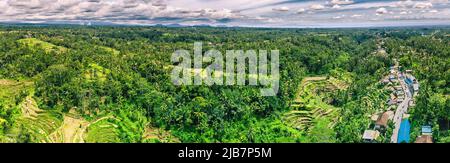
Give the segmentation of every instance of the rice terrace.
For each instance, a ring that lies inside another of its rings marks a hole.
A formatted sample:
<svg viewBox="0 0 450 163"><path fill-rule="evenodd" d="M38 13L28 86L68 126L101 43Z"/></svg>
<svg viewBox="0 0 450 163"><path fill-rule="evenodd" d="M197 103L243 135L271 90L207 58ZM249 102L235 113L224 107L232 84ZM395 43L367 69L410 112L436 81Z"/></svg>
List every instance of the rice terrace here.
<svg viewBox="0 0 450 163"><path fill-rule="evenodd" d="M310 147L304 148L305 143L380 143L396 146L401 143L450 143L450 2L439 0L319 0L309 1L287 0L242 1L232 0L73 0L68 1L52 0L2 0L0 4L0 143L79 143L86 144L145 143L150 155L162 157L169 155L176 157L179 150L188 155L194 147L214 158L213 147L231 151L231 156L221 158L233 160L233 154L241 158L254 157L257 151L249 146L261 147L258 152L273 150L274 157L291 154L295 157L309 155L299 149L318 152ZM162 149L161 144L168 148L181 145L183 149ZM357 151L371 154L365 146ZM246 151L232 151L241 145ZM288 151L284 146L295 146L295 150ZM383 151L398 149L383 146ZM126 147L113 149L132 150ZM429 151L423 149L415 150L404 151Z"/></svg>

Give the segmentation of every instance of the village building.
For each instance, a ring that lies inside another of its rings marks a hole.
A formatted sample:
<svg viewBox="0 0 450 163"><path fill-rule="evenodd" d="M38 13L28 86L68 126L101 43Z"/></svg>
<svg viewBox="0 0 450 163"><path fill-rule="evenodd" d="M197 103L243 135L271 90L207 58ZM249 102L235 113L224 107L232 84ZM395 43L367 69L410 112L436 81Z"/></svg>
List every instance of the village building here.
<svg viewBox="0 0 450 163"><path fill-rule="evenodd" d="M399 73L398 77L401 79L404 79L404 74L403 73Z"/></svg>
<svg viewBox="0 0 450 163"><path fill-rule="evenodd" d="M376 142L376 138L380 137L380 133L385 133L389 126L389 122L394 120L395 112L397 108L397 104L403 103L406 99L407 104L406 107L415 106L415 102L409 97L411 96L410 91L415 96L419 89L419 84L416 78L411 74L413 70L406 70L406 73L400 71L401 67L396 65L390 68L390 74L384 77L380 82L387 84L385 87L386 90L390 90L390 98L386 102L389 108L384 113L380 114L376 114L369 116L372 122L369 126L370 130L365 130L363 137L364 142ZM402 109L402 117L399 131L397 135L399 137L394 141L401 143L405 142L406 143L410 142L410 123L408 119L410 115ZM416 142L433 142L431 131L431 127L429 130L425 127L422 135L417 138ZM394 123L398 124L398 118ZM409 98L404 98L407 96Z"/></svg>
<svg viewBox="0 0 450 163"><path fill-rule="evenodd" d="M409 74L408 74L407 78L405 79L406 85L407 83L409 90L414 94L412 95L417 96L417 94L419 90L419 84L416 78L413 76Z"/></svg>
<svg viewBox="0 0 450 163"><path fill-rule="evenodd" d="M419 83L414 83L413 86L413 90L414 96L418 96L417 95L419 91Z"/></svg>
<svg viewBox="0 0 450 163"><path fill-rule="evenodd" d="M417 82L416 78L414 76L410 75L409 74L408 79L411 80L413 82Z"/></svg>
<svg viewBox="0 0 450 163"><path fill-rule="evenodd" d="M422 136L418 136L415 142L416 143L433 143L433 139L431 135L420 135Z"/></svg>
<svg viewBox="0 0 450 163"><path fill-rule="evenodd" d="M422 126L421 133L422 131L422 135L432 135L432 127L430 126Z"/></svg>
<svg viewBox="0 0 450 163"><path fill-rule="evenodd" d="M365 130L362 138L364 142L371 143L375 142L378 137L380 136L380 132L375 130Z"/></svg>
<svg viewBox="0 0 450 163"><path fill-rule="evenodd" d="M384 132L388 125L389 117L390 119L391 115L389 112L384 112L381 116L380 115L375 123L375 129L380 131L383 132Z"/></svg>
<svg viewBox="0 0 450 163"><path fill-rule="evenodd" d="M396 112L391 111L387 111L383 114L387 114L388 118L388 120L393 120L395 113Z"/></svg>
<svg viewBox="0 0 450 163"><path fill-rule="evenodd" d="M422 131L422 135L418 136L415 142L416 143L433 143L432 131L432 127L427 125L426 126L422 126L421 133Z"/></svg>
<svg viewBox="0 0 450 163"><path fill-rule="evenodd" d="M371 120L373 121L377 121L379 117L379 114L375 114L371 116Z"/></svg>
<svg viewBox="0 0 450 163"><path fill-rule="evenodd" d="M390 72L391 74L395 74L397 72L393 69L391 69Z"/></svg>
<svg viewBox="0 0 450 163"><path fill-rule="evenodd" d="M391 66L390 69L390 71L392 74L396 72L397 68L396 66Z"/></svg>
<svg viewBox="0 0 450 163"><path fill-rule="evenodd" d="M394 75L390 75L389 78L390 81L393 82L397 80L395 76Z"/></svg>

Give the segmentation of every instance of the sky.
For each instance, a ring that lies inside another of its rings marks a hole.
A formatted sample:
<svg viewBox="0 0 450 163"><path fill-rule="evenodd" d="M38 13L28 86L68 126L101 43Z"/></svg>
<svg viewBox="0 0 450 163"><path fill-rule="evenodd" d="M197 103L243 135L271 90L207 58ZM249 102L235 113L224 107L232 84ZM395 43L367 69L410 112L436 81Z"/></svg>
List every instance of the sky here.
<svg viewBox="0 0 450 163"><path fill-rule="evenodd" d="M79 24L109 23L131 25L154 25L158 24L169 25L173 24L186 25L237 26L250 27L353 27L427 25L450 25L450 0L0 0L0 22L7 23L56 23Z"/></svg>

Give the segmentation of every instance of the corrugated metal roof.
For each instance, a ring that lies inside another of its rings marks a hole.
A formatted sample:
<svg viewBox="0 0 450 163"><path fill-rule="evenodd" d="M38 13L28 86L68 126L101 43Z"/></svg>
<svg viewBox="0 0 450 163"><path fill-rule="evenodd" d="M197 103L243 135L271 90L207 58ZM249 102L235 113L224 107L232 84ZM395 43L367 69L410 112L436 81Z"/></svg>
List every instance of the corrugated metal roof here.
<svg viewBox="0 0 450 163"><path fill-rule="evenodd" d="M430 126L422 126L422 133L432 133L432 127Z"/></svg>

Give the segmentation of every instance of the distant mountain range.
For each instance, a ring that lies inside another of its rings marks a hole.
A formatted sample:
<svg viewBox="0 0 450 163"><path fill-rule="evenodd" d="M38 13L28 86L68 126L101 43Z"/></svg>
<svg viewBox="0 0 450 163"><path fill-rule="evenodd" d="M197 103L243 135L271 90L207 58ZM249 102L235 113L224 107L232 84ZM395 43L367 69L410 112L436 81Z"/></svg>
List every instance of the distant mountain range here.
<svg viewBox="0 0 450 163"><path fill-rule="evenodd" d="M41 22L33 22L13 21L7 22L0 22L0 25L7 26L49 26L60 25L83 26L147 26L176 28L189 27L206 27L229 28L247 28L243 26L237 26L217 25L202 24L194 25L185 25L176 23L172 24L153 24L155 25L150 24L146 25L126 24L113 23L109 22L91 21L63 21ZM359 27L319 27L321 26L315 27L314 26L306 27L302 26L298 27L281 27L284 28L319 28L317 29L324 28L397 28L395 27L404 28L406 27L411 28L423 28L446 27L450 27L450 25L441 24L443 25L422 25L400 26L381 26ZM256 27L246 27L249 28L281 28L279 27L260 27L254 26Z"/></svg>

